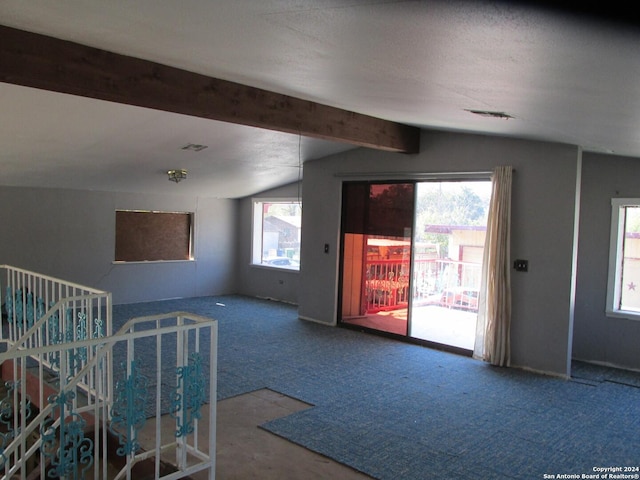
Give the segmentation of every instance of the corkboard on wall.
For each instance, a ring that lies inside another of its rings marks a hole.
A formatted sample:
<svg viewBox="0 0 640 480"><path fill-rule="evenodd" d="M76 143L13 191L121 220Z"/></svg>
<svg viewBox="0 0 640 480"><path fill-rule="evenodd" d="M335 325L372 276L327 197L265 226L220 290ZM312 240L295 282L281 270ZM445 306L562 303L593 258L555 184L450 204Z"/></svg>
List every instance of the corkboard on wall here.
<svg viewBox="0 0 640 480"><path fill-rule="evenodd" d="M192 213L133 211L117 210L116 215L116 231L115 260L125 262L146 261L191 260L191 239Z"/></svg>

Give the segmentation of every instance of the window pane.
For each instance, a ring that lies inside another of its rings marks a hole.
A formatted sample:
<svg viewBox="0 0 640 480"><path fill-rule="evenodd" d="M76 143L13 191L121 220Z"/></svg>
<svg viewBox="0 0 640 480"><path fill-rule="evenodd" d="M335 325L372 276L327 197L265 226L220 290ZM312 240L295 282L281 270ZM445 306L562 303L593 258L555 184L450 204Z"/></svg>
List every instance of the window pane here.
<svg viewBox="0 0 640 480"><path fill-rule="evenodd" d="M414 197L414 183L384 183L354 182L344 184L342 210L343 226L341 284L341 322L401 335L407 335L407 316L410 270L411 236L413 221Z"/></svg>
<svg viewBox="0 0 640 480"><path fill-rule="evenodd" d="M407 229L411 229L413 222L414 185L409 183L380 183L355 182L343 184L343 232L350 233L404 237Z"/></svg>
<svg viewBox="0 0 640 480"><path fill-rule="evenodd" d="M343 205L344 205L342 217L343 225L343 231L346 233L356 233L361 234L366 233L367 216L365 212L367 207L369 196L369 184L362 182L357 183L343 183Z"/></svg>
<svg viewBox="0 0 640 480"><path fill-rule="evenodd" d="M262 255L260 263L264 265L284 268L299 269L300 249L301 209L299 202L276 202L272 203L262 202Z"/></svg>
<svg viewBox="0 0 640 480"><path fill-rule="evenodd" d="M371 235L383 235L388 236L403 237L411 230L413 223L414 197L414 185L407 183L400 183L396 184L372 184L369 191L368 220L367 233Z"/></svg>
<svg viewBox="0 0 640 480"><path fill-rule="evenodd" d="M633 311L640 312L640 207L636 206L627 206L621 208L620 216L623 223L624 221L624 235L622 245L623 254L622 259L620 293L620 310Z"/></svg>

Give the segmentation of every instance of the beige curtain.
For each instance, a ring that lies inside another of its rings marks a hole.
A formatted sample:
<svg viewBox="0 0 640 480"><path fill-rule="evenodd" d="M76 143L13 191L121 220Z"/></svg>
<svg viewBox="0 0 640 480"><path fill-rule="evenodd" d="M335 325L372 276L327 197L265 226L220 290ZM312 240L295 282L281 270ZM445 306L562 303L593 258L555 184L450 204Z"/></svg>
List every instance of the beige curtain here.
<svg viewBox="0 0 640 480"><path fill-rule="evenodd" d="M511 287L510 282L510 236L511 214L511 194L513 170L511 166L500 166L495 168L492 177L492 191L485 243L477 325L474 356L498 366L508 366L510 362Z"/></svg>

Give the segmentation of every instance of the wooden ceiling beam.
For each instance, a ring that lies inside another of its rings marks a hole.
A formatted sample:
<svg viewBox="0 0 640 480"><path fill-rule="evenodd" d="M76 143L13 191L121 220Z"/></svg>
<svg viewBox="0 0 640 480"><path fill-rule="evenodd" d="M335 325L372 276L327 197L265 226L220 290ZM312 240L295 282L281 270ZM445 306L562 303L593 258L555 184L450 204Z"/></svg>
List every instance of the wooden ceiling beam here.
<svg viewBox="0 0 640 480"><path fill-rule="evenodd" d="M385 120L208 76L51 37L0 25L0 82L13 84L159 110L306 136L393 152L414 153L419 152L419 128Z"/></svg>

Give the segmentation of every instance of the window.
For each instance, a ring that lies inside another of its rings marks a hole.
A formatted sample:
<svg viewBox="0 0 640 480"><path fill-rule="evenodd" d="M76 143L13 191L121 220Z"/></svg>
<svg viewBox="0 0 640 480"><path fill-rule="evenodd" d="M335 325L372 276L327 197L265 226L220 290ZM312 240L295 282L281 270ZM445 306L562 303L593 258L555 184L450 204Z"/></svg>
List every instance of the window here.
<svg viewBox="0 0 640 480"><path fill-rule="evenodd" d="M115 262L136 262L149 261L192 260L192 231L193 213L119 210L116 213L116 221Z"/></svg>
<svg viewBox="0 0 640 480"><path fill-rule="evenodd" d="M607 315L640 319L640 199L617 198L612 200L612 215L610 245L609 270L607 297Z"/></svg>
<svg viewBox="0 0 640 480"><path fill-rule="evenodd" d="M253 226L252 265L299 270L300 250L301 212L301 205L299 201L290 199L253 199Z"/></svg>

